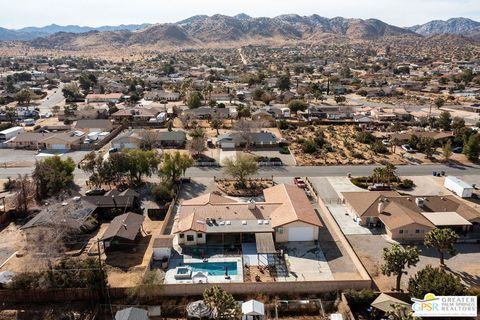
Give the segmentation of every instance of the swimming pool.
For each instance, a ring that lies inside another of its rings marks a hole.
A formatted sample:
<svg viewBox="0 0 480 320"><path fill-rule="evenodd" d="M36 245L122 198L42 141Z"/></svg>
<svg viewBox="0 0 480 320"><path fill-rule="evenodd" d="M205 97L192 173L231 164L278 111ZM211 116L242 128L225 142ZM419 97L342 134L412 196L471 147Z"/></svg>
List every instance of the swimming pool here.
<svg viewBox="0 0 480 320"><path fill-rule="evenodd" d="M202 272L207 274L210 276L221 276L225 275L226 266L228 269L228 275L237 275L237 262L205 262L201 263L189 263L184 266L190 266L193 270L193 275L197 272Z"/></svg>

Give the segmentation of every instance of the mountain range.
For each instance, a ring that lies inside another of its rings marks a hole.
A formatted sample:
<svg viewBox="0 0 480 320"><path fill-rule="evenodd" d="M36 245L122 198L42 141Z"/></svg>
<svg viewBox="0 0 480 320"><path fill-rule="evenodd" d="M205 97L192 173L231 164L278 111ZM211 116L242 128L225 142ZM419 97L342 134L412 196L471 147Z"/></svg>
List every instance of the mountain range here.
<svg viewBox="0 0 480 320"><path fill-rule="evenodd" d="M15 30L4 29L0 28L0 40L9 41L16 40L27 41L31 46L39 48L76 50L89 47L110 46L150 46L167 45L182 46L215 44L228 42L283 41L296 40L313 41L333 37L343 37L353 39L376 39L395 36L402 36L419 37L440 34L453 34L471 37L480 41L480 23L466 18L455 18L445 21L432 21L425 24L406 28L394 26L377 19L351 19L339 17L333 18L326 18L315 14L310 16L302 16L294 14L283 15L272 18L261 17L254 18L244 14L229 16L216 14L212 16L200 15L194 16L176 23L109 26L95 28L89 27L51 25L41 28L31 27Z"/></svg>

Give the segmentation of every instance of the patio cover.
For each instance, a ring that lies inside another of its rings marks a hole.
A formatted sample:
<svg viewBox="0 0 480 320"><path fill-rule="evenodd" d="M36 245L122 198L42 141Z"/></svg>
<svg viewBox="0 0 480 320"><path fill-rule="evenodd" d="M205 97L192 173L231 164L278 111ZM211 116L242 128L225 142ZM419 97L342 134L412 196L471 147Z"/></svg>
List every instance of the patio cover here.
<svg viewBox="0 0 480 320"><path fill-rule="evenodd" d="M251 300L241 304L243 305L241 306L242 310L242 314L244 315L251 316L264 316L265 314L264 308L264 304L258 301L254 300Z"/></svg>
<svg viewBox="0 0 480 320"><path fill-rule="evenodd" d="M272 233L256 233L255 235L257 251L258 254L263 254L276 253L276 251Z"/></svg>
<svg viewBox="0 0 480 320"><path fill-rule="evenodd" d="M371 306L384 312L393 311L394 309L394 305L403 305L409 307L411 305L401 300L391 296L387 294L381 293L371 304Z"/></svg>

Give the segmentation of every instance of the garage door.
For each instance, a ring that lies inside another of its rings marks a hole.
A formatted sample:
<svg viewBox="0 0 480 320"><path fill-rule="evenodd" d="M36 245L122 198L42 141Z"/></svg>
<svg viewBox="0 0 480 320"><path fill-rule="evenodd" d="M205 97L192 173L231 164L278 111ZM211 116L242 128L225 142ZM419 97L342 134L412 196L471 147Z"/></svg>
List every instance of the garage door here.
<svg viewBox="0 0 480 320"><path fill-rule="evenodd" d="M66 146L63 144L52 144L52 149L57 150L66 150Z"/></svg>
<svg viewBox="0 0 480 320"><path fill-rule="evenodd" d="M288 241L312 241L314 240L313 231L314 227L292 227L288 229Z"/></svg>

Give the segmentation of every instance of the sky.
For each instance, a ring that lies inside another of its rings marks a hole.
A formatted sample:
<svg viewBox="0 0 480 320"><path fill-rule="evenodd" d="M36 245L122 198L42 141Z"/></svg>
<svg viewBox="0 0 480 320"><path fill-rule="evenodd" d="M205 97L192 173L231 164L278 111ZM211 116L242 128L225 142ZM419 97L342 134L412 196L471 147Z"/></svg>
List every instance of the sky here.
<svg viewBox="0 0 480 320"><path fill-rule="evenodd" d="M401 27L424 23L436 19L445 20L454 17L465 17L480 21L480 0L322 0L73 0L0 0L0 27L17 29L28 26L42 26L52 24L66 25L70 24L95 27L106 25L176 22L194 15L203 14L212 15L217 13L229 15L244 13L254 17L264 16L269 17L292 13L303 15L317 14L329 18L339 16L350 18L376 18Z"/></svg>

